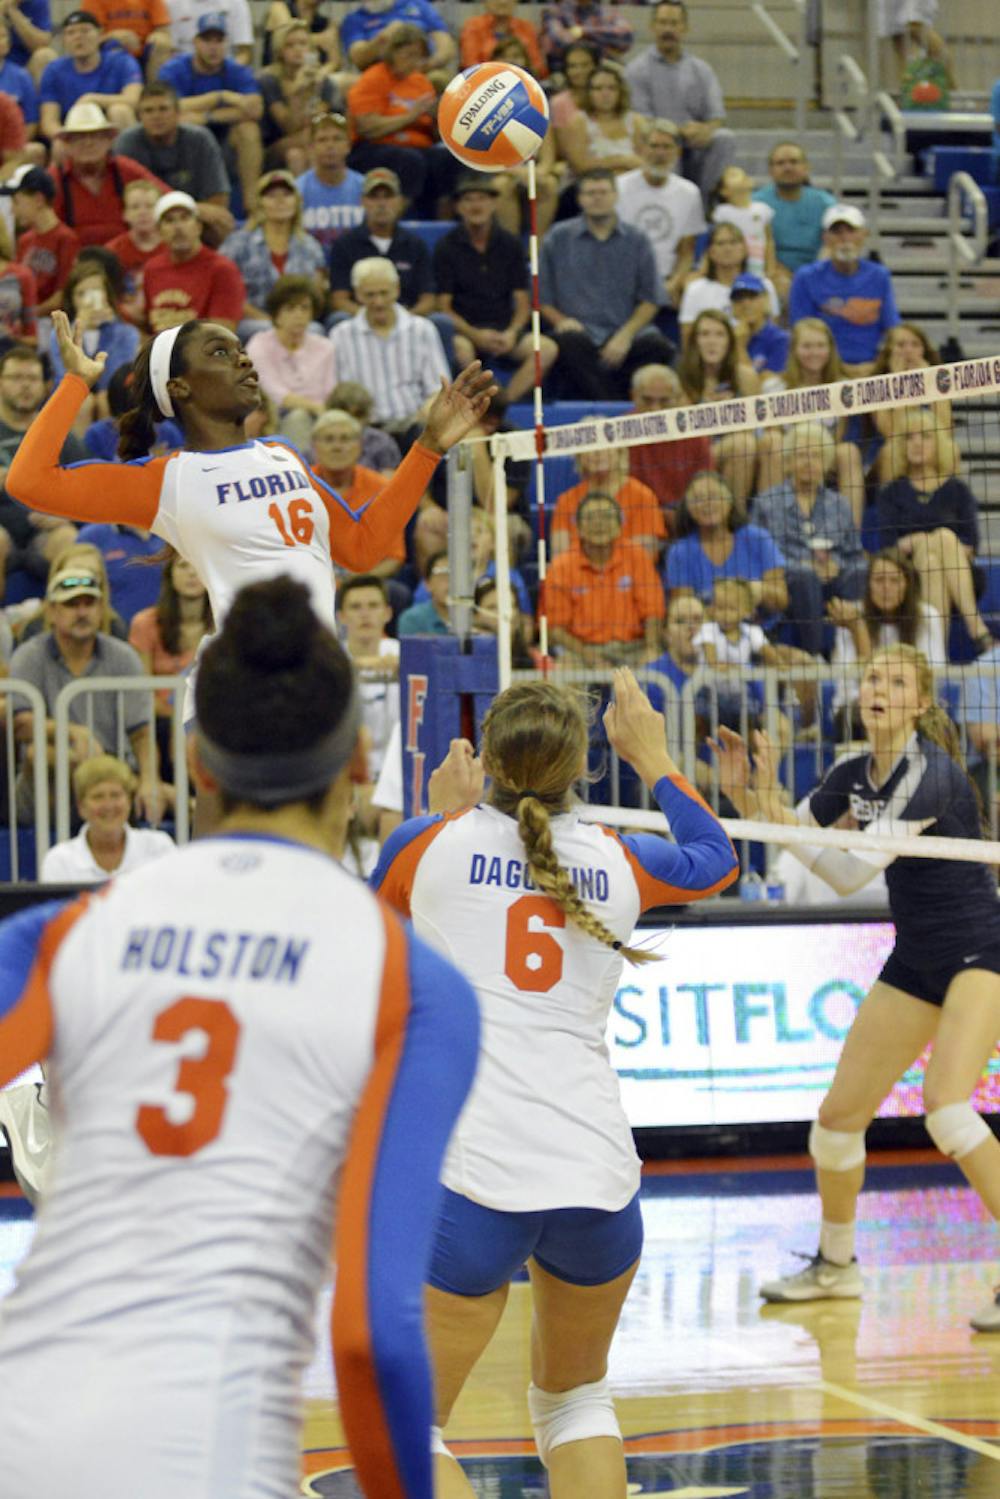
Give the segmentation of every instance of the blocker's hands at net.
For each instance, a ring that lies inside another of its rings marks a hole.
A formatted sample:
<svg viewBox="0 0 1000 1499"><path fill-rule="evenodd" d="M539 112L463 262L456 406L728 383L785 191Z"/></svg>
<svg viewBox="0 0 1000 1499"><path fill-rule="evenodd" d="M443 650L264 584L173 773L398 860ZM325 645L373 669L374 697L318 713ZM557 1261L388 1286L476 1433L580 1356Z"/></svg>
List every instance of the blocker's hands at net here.
<svg viewBox="0 0 1000 1499"><path fill-rule="evenodd" d="M442 377L442 387L429 408L424 427L419 439L422 445L437 453L444 453L469 433L482 419L493 395L497 393L498 387L494 382L492 371L483 369L481 361L474 360L450 384Z"/></svg>
<svg viewBox="0 0 1000 1499"><path fill-rule="evenodd" d="M482 799L485 777L481 761L468 740L460 738L451 741L447 756L430 776L428 787L428 807L431 813L460 811L477 804Z"/></svg>
<svg viewBox="0 0 1000 1499"><path fill-rule="evenodd" d="M751 803L751 766L746 744L739 734L721 724L718 731L718 739L708 738L707 742L715 758L718 772L720 792L745 816L753 811Z"/></svg>
<svg viewBox="0 0 1000 1499"><path fill-rule="evenodd" d="M50 315L64 369L69 373L78 374L92 388L103 373L107 357L107 352L99 352L94 359L85 353L82 344L82 331L78 322L71 327L68 317L64 312L57 310Z"/></svg>
<svg viewBox="0 0 1000 1499"><path fill-rule="evenodd" d="M621 758L631 764L646 785L651 788L665 775L675 775L679 772L666 747L666 727L663 715L655 710L630 669L620 667L614 674L612 700L604 714L603 721L609 744Z"/></svg>

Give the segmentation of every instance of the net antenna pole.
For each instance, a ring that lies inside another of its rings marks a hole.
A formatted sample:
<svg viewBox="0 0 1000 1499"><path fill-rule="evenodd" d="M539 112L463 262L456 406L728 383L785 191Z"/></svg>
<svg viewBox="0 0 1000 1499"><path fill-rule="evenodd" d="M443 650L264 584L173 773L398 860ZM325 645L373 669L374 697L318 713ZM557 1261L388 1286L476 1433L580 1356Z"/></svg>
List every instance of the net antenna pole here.
<svg viewBox="0 0 1000 1499"><path fill-rule="evenodd" d="M529 259L531 285L531 327L534 367L533 403L535 446L535 490L538 531L537 553L538 567L538 646L543 674L547 674L550 667L547 614L545 606L545 588L547 553L544 470L545 435L543 426L540 290L537 214L536 169L534 157L528 159Z"/></svg>

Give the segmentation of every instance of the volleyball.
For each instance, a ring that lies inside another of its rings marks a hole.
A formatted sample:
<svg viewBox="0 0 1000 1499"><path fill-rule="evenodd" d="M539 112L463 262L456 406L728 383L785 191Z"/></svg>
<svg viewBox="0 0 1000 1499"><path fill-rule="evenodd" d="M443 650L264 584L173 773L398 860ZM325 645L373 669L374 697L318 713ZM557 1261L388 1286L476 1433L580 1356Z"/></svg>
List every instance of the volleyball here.
<svg viewBox="0 0 1000 1499"><path fill-rule="evenodd" d="M438 121L441 138L453 155L468 167L485 172L494 172L522 164L538 152L548 128L548 101L538 82L523 69L505 62L486 62L465 70L452 80L439 98Z"/></svg>

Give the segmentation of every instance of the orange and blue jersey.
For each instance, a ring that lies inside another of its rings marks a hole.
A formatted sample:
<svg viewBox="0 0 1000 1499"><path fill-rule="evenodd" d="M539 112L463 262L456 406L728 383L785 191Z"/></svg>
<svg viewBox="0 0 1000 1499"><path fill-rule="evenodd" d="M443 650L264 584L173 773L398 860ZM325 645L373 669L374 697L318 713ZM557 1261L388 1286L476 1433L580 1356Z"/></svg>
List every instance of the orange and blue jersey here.
<svg viewBox="0 0 1000 1499"><path fill-rule="evenodd" d="M438 1204L440 1162L477 1064L478 1012L470 986L341 867L313 850L278 839L231 835L201 841L78 902L33 907L0 925L0 1085L46 1056L56 1135L52 1171L34 1244L4 1305L0 1343L0 1448L11 1493L100 1493L103 1499L176 1499L202 1493L221 1499L286 1499L298 1482L301 1374L311 1355L315 1302L336 1251L332 1333L341 1414L363 1493L382 1499L431 1499L432 1386L423 1333L422 1295Z"/></svg>
<svg viewBox="0 0 1000 1499"><path fill-rule="evenodd" d="M482 1008L483 1038L479 1071L445 1161L443 1180L447 1188L487 1207L512 1212L589 1206L616 1213L630 1201L638 1187L639 1165L604 1038L624 962L620 952L570 922L561 908L537 887L514 819L485 804L456 815L412 819L389 836L372 879L373 888L413 921L415 930L474 981ZM583 900L621 945L630 943L640 911L716 895L736 878L739 860L717 818L683 777L662 777L653 791L677 842L646 834L626 835L569 813L552 817L553 847Z"/></svg>

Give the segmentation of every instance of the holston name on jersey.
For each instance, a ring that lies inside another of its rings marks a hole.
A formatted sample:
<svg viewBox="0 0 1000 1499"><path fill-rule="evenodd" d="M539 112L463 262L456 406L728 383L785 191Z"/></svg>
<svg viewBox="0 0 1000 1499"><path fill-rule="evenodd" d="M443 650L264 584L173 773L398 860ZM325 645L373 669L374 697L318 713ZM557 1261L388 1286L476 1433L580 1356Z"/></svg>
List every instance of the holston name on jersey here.
<svg viewBox="0 0 1000 1499"><path fill-rule="evenodd" d="M170 970L183 977L265 980L295 983L310 946L308 939L253 932L200 931L188 927L132 927L127 937L120 965L123 971L151 970L155 972Z"/></svg>

